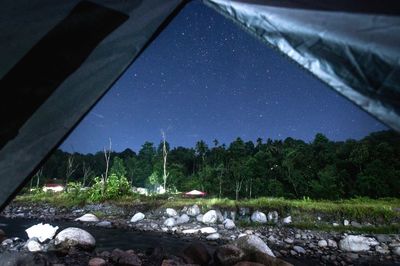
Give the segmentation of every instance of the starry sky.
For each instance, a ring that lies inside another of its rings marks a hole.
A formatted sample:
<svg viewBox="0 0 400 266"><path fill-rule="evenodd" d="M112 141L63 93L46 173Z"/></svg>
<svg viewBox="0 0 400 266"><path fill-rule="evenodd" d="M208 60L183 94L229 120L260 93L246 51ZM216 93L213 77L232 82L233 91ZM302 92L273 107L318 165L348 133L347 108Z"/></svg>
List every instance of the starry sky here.
<svg viewBox="0 0 400 266"><path fill-rule="evenodd" d="M162 33L141 55L63 143L61 149L74 152L91 153L102 150L111 137L113 150L120 151L129 148L138 151L145 141L151 141L157 145L161 139L161 130L166 131L167 141L173 146L193 147L198 140L202 139L212 146L212 140L218 139L220 143L228 144L237 137L254 141L259 137L263 138L282 139L289 137L312 141L316 133L321 132L332 140L359 139L374 131L388 128L280 54L245 32L233 23L198 1L194 1L187 5Z"/></svg>

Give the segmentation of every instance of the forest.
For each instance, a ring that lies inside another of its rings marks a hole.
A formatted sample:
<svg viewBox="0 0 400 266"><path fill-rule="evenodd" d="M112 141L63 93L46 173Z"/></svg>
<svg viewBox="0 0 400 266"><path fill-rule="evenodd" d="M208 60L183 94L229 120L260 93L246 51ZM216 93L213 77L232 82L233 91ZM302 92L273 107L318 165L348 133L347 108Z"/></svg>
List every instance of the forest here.
<svg viewBox="0 0 400 266"><path fill-rule="evenodd" d="M195 189L203 191L213 197L237 199L247 199L261 197L305 198L334 200L364 196L372 198L393 197L400 197L400 135L392 130L372 133L361 140L332 141L320 133L316 134L314 140L308 143L298 139L288 138L284 140L258 139L254 142L238 138L228 145L222 144L217 140L207 143L201 140L197 142L193 148L179 147L170 148L168 142L163 140L157 145L146 141L139 151L135 152L128 148L121 152L115 152L110 149L108 161L106 150L91 154L70 153L57 149L31 180L30 186L59 182L66 184L71 181L78 182L84 186L92 186L107 171L118 178L126 178L131 186L151 188L159 184L163 185L163 177L166 178L166 189L171 192L185 192Z"/></svg>

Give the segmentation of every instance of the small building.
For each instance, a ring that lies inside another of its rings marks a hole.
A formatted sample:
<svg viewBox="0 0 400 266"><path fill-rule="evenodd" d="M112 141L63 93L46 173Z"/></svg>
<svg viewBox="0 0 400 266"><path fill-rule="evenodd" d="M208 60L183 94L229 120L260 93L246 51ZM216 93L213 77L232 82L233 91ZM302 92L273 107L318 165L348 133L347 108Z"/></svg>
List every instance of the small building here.
<svg viewBox="0 0 400 266"><path fill-rule="evenodd" d="M49 184L45 184L42 189L45 192L51 191L54 192L60 192L64 191L65 187L63 185L54 183L47 183Z"/></svg>
<svg viewBox="0 0 400 266"><path fill-rule="evenodd" d="M195 190L190 191L183 194L187 197L202 197L206 196L206 193L201 191Z"/></svg>

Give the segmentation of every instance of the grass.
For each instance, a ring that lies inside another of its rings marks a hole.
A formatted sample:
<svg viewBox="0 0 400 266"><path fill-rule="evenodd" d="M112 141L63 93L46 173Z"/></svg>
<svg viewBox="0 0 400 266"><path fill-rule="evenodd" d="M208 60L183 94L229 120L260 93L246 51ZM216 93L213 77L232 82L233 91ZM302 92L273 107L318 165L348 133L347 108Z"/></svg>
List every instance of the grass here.
<svg viewBox="0 0 400 266"><path fill-rule="evenodd" d="M200 206L204 212L213 208L220 208L228 210L236 210L240 207L245 207L250 209L250 211L259 210L266 213L269 211L278 211L281 218L287 215L292 215L293 221L292 225L300 228L309 229L328 230L345 232L349 230L349 227L339 226L334 228L331 224L321 223L317 221L317 217L321 217L321 221L327 221L340 223L345 219L362 223L368 222L381 226L370 226L359 228L351 227L351 230L358 232L373 232L400 233L400 227L399 223L400 219L400 199L392 198L374 199L362 198L334 201L304 199L300 200L296 200L280 198L261 198L237 201L228 199L208 198L201 198L193 199L176 196L169 197L165 195L147 197L139 195L124 196L116 200L108 201L108 203L123 207L142 206L146 209L152 209L163 207L181 208L185 206L196 204ZM87 203L92 203L85 197L84 193L77 195L72 195L64 193L37 193L20 195L16 197L15 202L23 204L37 204L46 203L58 207L66 207L81 206Z"/></svg>

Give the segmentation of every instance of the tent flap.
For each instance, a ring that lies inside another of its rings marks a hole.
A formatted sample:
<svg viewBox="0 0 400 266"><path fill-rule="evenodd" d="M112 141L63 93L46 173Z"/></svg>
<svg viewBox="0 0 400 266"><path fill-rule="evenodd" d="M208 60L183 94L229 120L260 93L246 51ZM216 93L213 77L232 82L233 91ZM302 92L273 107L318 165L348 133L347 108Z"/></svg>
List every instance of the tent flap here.
<svg viewBox="0 0 400 266"><path fill-rule="evenodd" d="M400 45L400 10L393 1L376 1L372 0L364 1L362 5L357 1L328 1L318 2L305 0L301 1L289 0L284 1L264 0L238 0L234 1L222 0L204 0L205 3L232 20L263 41L280 51L334 89L374 116L394 129L400 132Z"/></svg>
<svg viewBox="0 0 400 266"><path fill-rule="evenodd" d="M75 0L63 1L37 0L4 0L0 12L0 92L1 110L0 119L2 126L0 130L0 210L11 199L13 195L34 173L52 150L56 148L74 127L120 76L143 49L178 10L183 7L183 0L155 0L109 1L105 0L83 1Z"/></svg>

